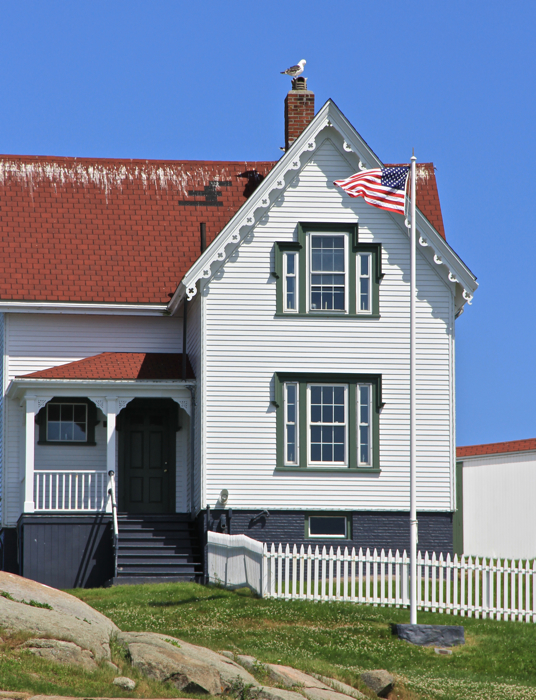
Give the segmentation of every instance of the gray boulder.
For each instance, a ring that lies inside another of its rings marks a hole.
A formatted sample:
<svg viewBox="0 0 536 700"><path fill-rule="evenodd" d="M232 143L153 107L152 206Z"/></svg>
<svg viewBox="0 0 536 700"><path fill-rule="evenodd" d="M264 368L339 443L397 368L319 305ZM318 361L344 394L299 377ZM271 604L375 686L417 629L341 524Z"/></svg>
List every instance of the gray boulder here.
<svg viewBox="0 0 536 700"><path fill-rule="evenodd" d="M71 642L83 649L90 650L96 659L110 659L109 638L119 630L114 623L106 617L75 597L63 592L13 574L0 571L0 592L7 592L13 600L0 595L0 627L10 630L28 632L37 637L46 637ZM29 605L30 601L53 608Z"/></svg>
<svg viewBox="0 0 536 700"><path fill-rule="evenodd" d="M121 676L114 679L113 684L124 689L129 690L134 690L136 687L136 682L128 677Z"/></svg>
<svg viewBox="0 0 536 700"><path fill-rule="evenodd" d="M355 697L354 693L350 696L331 689L317 688L304 688L303 692L308 700L351 700ZM366 697L361 694L361 698Z"/></svg>
<svg viewBox="0 0 536 700"><path fill-rule="evenodd" d="M368 687L380 697L387 697L393 688L395 683L395 678L385 670L375 670L362 673L360 677L364 684Z"/></svg>
<svg viewBox="0 0 536 700"><path fill-rule="evenodd" d="M79 666L88 671L94 671L98 667L94 659L93 653L71 642L62 641L50 639L30 639L20 647L35 655L50 661L65 664L73 664Z"/></svg>

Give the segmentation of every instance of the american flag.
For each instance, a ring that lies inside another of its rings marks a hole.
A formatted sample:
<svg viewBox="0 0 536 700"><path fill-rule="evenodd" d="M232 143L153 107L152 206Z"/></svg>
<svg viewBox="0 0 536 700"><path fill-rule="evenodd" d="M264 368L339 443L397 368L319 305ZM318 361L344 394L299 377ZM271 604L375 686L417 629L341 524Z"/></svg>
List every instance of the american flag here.
<svg viewBox="0 0 536 700"><path fill-rule="evenodd" d="M378 168L361 171L344 180L337 180L333 184L340 187L353 197L363 197L365 201L373 206L386 210L404 214L405 192L409 170L409 166L395 166L397 167Z"/></svg>

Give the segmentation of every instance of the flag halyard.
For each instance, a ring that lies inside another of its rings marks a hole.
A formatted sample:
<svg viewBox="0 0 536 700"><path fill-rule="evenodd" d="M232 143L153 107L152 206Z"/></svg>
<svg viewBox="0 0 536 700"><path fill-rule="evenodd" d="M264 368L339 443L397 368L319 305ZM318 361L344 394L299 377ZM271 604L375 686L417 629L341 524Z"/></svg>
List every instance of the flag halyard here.
<svg viewBox="0 0 536 700"><path fill-rule="evenodd" d="M405 214L405 206L406 186L410 169L409 166L396 166L395 167L368 169L355 174L346 179L334 181L334 185L339 186L352 197L364 197L366 202L375 207L401 214Z"/></svg>

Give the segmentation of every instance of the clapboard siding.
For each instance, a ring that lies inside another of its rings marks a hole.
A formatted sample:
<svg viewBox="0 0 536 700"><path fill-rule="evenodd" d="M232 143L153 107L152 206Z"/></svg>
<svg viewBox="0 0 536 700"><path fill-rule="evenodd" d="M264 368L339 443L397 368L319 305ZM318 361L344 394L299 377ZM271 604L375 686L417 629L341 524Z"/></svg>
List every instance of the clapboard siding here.
<svg viewBox="0 0 536 700"><path fill-rule="evenodd" d="M236 508L308 508L384 510L409 509L409 249L407 232L401 229L390 214L343 195L331 185L332 180L352 174L349 164L330 142L326 141L276 202L218 276L206 287L206 397L206 487L208 504L214 507L222 487L230 491L229 506ZM325 473L273 473L276 465L276 413L272 404L275 371L382 373L384 406L380 418L380 475ZM354 222L358 216L360 241L381 242L384 277L380 286L380 319L275 318L276 283L272 273L274 241L295 241L297 221ZM451 509L453 431L452 416L453 289L419 251L417 270L418 295L417 312L418 509L427 511Z"/></svg>
<svg viewBox="0 0 536 700"><path fill-rule="evenodd" d="M49 314L10 314L6 338L7 369L8 381L17 376L77 360L104 352L167 352L180 353L182 349L182 326L181 319L167 317L163 318Z"/></svg>
<svg viewBox="0 0 536 700"><path fill-rule="evenodd" d="M507 454L490 455L463 459L463 545L464 553L481 556L515 558L534 558L536 554L536 511L534 507L534 494L536 490L536 451Z"/></svg>
<svg viewBox="0 0 536 700"><path fill-rule="evenodd" d="M60 314L6 314L5 367L4 393L10 380L17 376L59 365L103 352L182 352L182 318L127 317ZM21 480L24 476L24 413L18 402L6 400L5 413L6 438L3 464L4 525L15 526L21 510ZM106 441L105 430L101 422L96 428L96 446L80 448L67 446L56 447L36 445L35 469L106 469ZM176 494L177 510L184 511L187 488L185 482L188 474L185 455L187 436L180 431L177 435L177 469ZM101 421L105 418L99 413Z"/></svg>
<svg viewBox="0 0 536 700"><path fill-rule="evenodd" d="M187 471L188 475L187 488L193 500L192 507L194 511L203 507L201 502L202 496L202 481L201 464L203 384L202 331L202 298L198 293L188 305L187 314L187 338L186 343L187 351L196 379L196 406L192 406L192 412L195 421L194 438L193 452L194 464L193 485L191 481L192 477L190 466Z"/></svg>

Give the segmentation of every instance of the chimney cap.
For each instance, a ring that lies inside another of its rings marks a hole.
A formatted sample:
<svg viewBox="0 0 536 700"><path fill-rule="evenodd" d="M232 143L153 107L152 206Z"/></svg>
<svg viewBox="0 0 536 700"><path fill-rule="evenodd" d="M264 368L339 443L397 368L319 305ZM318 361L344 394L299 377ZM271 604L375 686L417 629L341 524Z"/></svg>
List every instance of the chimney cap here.
<svg viewBox="0 0 536 700"><path fill-rule="evenodd" d="M291 84L292 82L292 90L299 91L307 91L307 78L303 77L299 76L301 77L296 77L292 79Z"/></svg>

